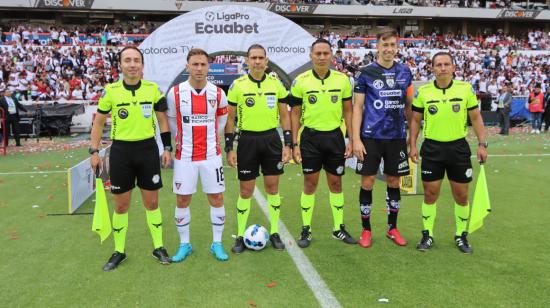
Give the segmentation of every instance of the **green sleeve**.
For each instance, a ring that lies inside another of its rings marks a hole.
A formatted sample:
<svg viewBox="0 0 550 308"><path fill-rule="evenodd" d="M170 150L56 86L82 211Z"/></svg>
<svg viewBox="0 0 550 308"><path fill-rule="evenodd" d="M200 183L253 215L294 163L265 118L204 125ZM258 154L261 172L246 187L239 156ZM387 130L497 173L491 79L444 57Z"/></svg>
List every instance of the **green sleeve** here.
<svg viewBox="0 0 550 308"><path fill-rule="evenodd" d="M292 84L291 89L291 94L293 97L302 99L303 97L303 95L302 90L301 90L299 81L296 79L295 79Z"/></svg>
<svg viewBox="0 0 550 308"><path fill-rule="evenodd" d="M229 105L236 106L238 103L240 94L239 87L236 86L235 81L231 84L231 85L228 92L227 99Z"/></svg>
<svg viewBox="0 0 550 308"><path fill-rule="evenodd" d="M343 101L344 100L348 100L352 98L352 90L351 83L350 79L346 76L345 75L345 79L342 96Z"/></svg>
<svg viewBox="0 0 550 308"><path fill-rule="evenodd" d="M111 111L113 103L112 98L110 94L111 92L109 88L104 89L104 96L99 99L98 108L98 112L105 114L109 113Z"/></svg>
<svg viewBox="0 0 550 308"><path fill-rule="evenodd" d="M424 103L422 97L421 91L417 90L415 92L412 106L417 108L419 109L423 109L425 108Z"/></svg>
<svg viewBox="0 0 550 308"><path fill-rule="evenodd" d="M467 104L466 102L466 107L468 110L473 109L475 109L478 105L477 97L471 85L468 84L467 86L468 88L466 92L467 98L466 97Z"/></svg>
<svg viewBox="0 0 550 308"><path fill-rule="evenodd" d="M288 97L288 92L281 82L278 82L277 96L279 100L282 100Z"/></svg>

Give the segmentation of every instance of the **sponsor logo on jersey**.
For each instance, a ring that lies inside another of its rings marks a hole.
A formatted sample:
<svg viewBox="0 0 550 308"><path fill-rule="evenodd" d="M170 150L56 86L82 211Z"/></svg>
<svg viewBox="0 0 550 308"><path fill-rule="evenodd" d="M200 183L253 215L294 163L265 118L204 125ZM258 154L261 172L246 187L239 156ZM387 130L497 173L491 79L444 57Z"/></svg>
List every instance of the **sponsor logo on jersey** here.
<svg viewBox="0 0 550 308"><path fill-rule="evenodd" d="M377 109L379 109L383 108L384 104L383 101L379 100L375 100L373 103L373 106Z"/></svg>
<svg viewBox="0 0 550 308"><path fill-rule="evenodd" d="M308 98L308 102L311 104L315 104L317 101L317 97L314 95L310 95Z"/></svg>
<svg viewBox="0 0 550 308"><path fill-rule="evenodd" d="M334 95L330 97L332 98L331 99L332 103L336 103L338 100L338 95Z"/></svg>
<svg viewBox="0 0 550 308"><path fill-rule="evenodd" d="M239 173L244 174L251 174L251 171L249 170L240 170Z"/></svg>
<svg viewBox="0 0 550 308"><path fill-rule="evenodd" d="M473 171L472 168L468 168L465 173L466 177L471 178L472 176Z"/></svg>
<svg viewBox="0 0 550 308"><path fill-rule="evenodd" d="M363 168L363 163L359 162L358 162L356 167L357 169L357 171L361 171Z"/></svg>
<svg viewBox="0 0 550 308"><path fill-rule="evenodd" d="M408 163L409 162L405 161L403 162L398 165L398 169L403 169L408 167Z"/></svg>
<svg viewBox="0 0 550 308"><path fill-rule="evenodd" d="M452 106L452 110L456 113L458 113L460 110L460 104L453 104Z"/></svg>
<svg viewBox="0 0 550 308"><path fill-rule="evenodd" d="M378 79L373 82L373 87L379 90L383 88L384 86L384 84L382 80Z"/></svg>
<svg viewBox="0 0 550 308"><path fill-rule="evenodd" d="M181 186L181 183L180 182L176 182L175 185L176 189L179 190Z"/></svg>
<svg viewBox="0 0 550 308"><path fill-rule="evenodd" d="M387 97L402 96L402 90L386 90L384 91L379 91L379 96L382 97Z"/></svg>
<svg viewBox="0 0 550 308"><path fill-rule="evenodd" d="M340 166L336 169L336 173L339 175L342 174L344 170L344 166Z"/></svg>
<svg viewBox="0 0 550 308"><path fill-rule="evenodd" d="M400 157L403 159L407 158L406 157L406 153L405 155L404 151L400 151Z"/></svg>
<svg viewBox="0 0 550 308"><path fill-rule="evenodd" d="M248 98L245 100L245 104L249 107L250 107L254 106L255 102L256 101L252 98Z"/></svg>
<svg viewBox="0 0 550 308"><path fill-rule="evenodd" d="M282 170L283 168L283 162L279 162L277 165L277 169Z"/></svg>
<svg viewBox="0 0 550 308"><path fill-rule="evenodd" d="M155 184L159 183L160 179L160 176L157 174L155 174L152 178L152 182Z"/></svg>
<svg viewBox="0 0 550 308"><path fill-rule="evenodd" d="M124 108L122 108L118 110L118 114L119 118L124 119L125 119L129 116L129 112Z"/></svg>
<svg viewBox="0 0 550 308"><path fill-rule="evenodd" d="M428 111L431 115L435 115L438 111L438 110L437 106L433 105L431 105L430 107L429 105Z"/></svg>

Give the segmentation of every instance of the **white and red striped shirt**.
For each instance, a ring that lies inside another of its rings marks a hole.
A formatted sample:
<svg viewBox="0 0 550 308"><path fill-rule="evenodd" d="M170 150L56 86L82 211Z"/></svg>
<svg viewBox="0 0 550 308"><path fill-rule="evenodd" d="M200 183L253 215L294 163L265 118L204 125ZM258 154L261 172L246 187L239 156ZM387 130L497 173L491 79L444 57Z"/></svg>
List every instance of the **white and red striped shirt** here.
<svg viewBox="0 0 550 308"><path fill-rule="evenodd" d="M221 151L218 135L218 130L219 122L226 123L221 119L225 120L227 116L227 99L225 94L222 89L211 83L207 82L206 86L198 94L188 81L174 85L166 94L168 106L167 114L172 132L175 137L175 159L189 161L200 161L220 155Z"/></svg>

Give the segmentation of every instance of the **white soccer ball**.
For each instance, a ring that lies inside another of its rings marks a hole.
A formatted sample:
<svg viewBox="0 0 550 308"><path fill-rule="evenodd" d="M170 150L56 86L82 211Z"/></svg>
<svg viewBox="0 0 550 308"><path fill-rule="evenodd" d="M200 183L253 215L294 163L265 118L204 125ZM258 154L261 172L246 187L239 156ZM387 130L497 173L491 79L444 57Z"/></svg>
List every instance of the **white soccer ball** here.
<svg viewBox="0 0 550 308"><path fill-rule="evenodd" d="M264 249L266 245L269 238L269 234L267 230L262 226L257 224L251 225L246 229L244 236L244 243L246 247L252 250L259 250Z"/></svg>

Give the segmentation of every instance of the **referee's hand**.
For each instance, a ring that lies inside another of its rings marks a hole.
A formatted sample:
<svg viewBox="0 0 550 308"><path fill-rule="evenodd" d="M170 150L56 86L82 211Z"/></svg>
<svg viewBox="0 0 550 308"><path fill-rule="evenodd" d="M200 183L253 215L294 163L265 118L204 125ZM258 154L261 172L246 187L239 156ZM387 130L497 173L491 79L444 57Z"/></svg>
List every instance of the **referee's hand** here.
<svg viewBox="0 0 550 308"><path fill-rule="evenodd" d="M238 167L237 166L237 158L234 150L230 150L232 151L227 152L227 161L230 166L234 168Z"/></svg>
<svg viewBox="0 0 550 308"><path fill-rule="evenodd" d="M409 156L414 163L417 163L418 161L419 156L418 151L416 145L411 145L410 148L409 152Z"/></svg>
<svg viewBox="0 0 550 308"><path fill-rule="evenodd" d="M484 147L479 146L477 152L477 158L480 164L485 163L487 159L487 149Z"/></svg>
<svg viewBox="0 0 550 308"><path fill-rule="evenodd" d="M99 153L94 153L90 158L90 163L92 170L96 173L98 169L101 169L102 163L101 157L97 154Z"/></svg>
<svg viewBox="0 0 550 308"><path fill-rule="evenodd" d="M363 161L364 159L364 155L367 153L363 143L364 142L358 141L352 143L353 149L353 154L356 156L358 160Z"/></svg>
<svg viewBox="0 0 550 308"><path fill-rule="evenodd" d="M301 164L302 160L300 148L297 146L296 145L293 149L293 158L296 164Z"/></svg>
<svg viewBox="0 0 550 308"><path fill-rule="evenodd" d="M286 146L284 146L282 152L282 160L283 164L287 164L290 161L291 157L291 151L290 147Z"/></svg>
<svg viewBox="0 0 550 308"><path fill-rule="evenodd" d="M171 152L169 151L164 151L161 157L162 161L162 165L164 168L168 168L170 166L171 160Z"/></svg>

